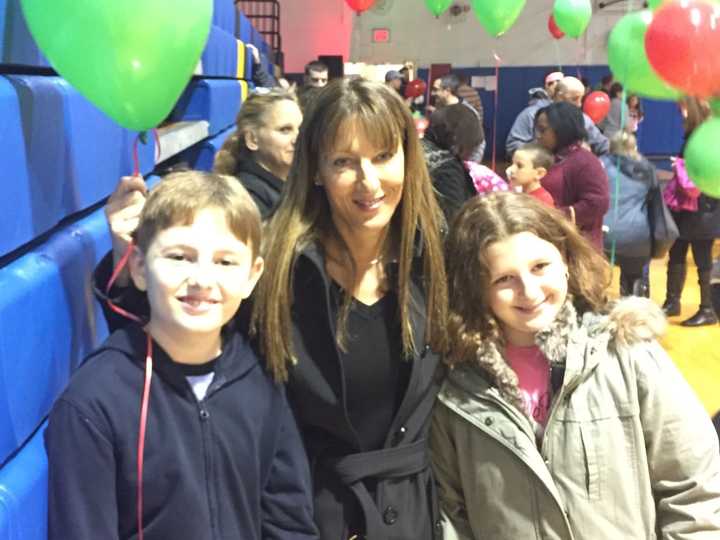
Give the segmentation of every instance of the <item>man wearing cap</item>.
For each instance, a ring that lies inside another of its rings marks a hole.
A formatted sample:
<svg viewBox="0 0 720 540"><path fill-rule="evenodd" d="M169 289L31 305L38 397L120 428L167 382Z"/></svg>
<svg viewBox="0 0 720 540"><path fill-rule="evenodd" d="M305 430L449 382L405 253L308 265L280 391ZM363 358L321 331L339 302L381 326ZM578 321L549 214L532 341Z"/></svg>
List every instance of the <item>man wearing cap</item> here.
<svg viewBox="0 0 720 540"><path fill-rule="evenodd" d="M518 115L506 139L506 158L510 159L515 150L522 145L534 140L534 122L537 111L549 105L553 102L566 101L581 108L585 88L581 81L574 77L568 77L558 78L559 72L552 72L545 79L545 92L553 99L539 99L534 104L527 107ZM609 143L607 139L599 130L588 116L584 114L585 127L588 134L588 142L593 153L599 156L609 153Z"/></svg>
<svg viewBox="0 0 720 540"><path fill-rule="evenodd" d="M480 134L480 143L468 160L482 164L483 157L486 144L483 126L483 111L481 105L479 110L459 96L459 89L461 85L460 78L455 74L451 73L433 81L432 94L435 99L435 106L432 110L446 106L457 104L462 104L472 111L478 119L478 127Z"/></svg>
<svg viewBox="0 0 720 540"><path fill-rule="evenodd" d="M389 70L385 75L385 83L399 93L401 92L401 89L404 79L403 75L399 71L393 70Z"/></svg>

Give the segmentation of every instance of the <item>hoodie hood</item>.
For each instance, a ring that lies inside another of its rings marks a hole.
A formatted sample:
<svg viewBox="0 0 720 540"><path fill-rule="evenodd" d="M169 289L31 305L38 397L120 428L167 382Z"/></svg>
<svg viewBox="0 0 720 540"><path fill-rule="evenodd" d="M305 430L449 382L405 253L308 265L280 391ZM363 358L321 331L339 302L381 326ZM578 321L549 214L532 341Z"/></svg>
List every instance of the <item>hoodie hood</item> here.
<svg viewBox="0 0 720 540"><path fill-rule="evenodd" d="M246 375L254 368L259 367L257 357L249 344L242 334L234 329L232 321L224 327L222 334L223 349L215 364L215 375L213 385L223 385ZM147 353L147 334L138 324L131 324L116 331L89 357L88 361L107 352L119 353L142 369L144 366ZM159 344L153 339L152 346L153 371L169 384L182 394L192 393L183 373L179 368L177 363L173 361Z"/></svg>

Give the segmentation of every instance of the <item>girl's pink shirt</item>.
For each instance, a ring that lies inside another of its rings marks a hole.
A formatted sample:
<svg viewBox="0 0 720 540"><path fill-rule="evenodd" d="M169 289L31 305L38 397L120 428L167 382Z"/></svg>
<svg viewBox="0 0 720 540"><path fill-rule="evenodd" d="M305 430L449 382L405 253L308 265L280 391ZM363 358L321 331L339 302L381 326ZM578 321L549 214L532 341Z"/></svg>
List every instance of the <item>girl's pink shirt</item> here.
<svg viewBox="0 0 720 540"><path fill-rule="evenodd" d="M544 428L547 423L550 407L551 398L550 387L550 366L547 359L537 346L515 346L507 344L506 349L506 360L517 375L519 380L519 389L527 414Z"/></svg>

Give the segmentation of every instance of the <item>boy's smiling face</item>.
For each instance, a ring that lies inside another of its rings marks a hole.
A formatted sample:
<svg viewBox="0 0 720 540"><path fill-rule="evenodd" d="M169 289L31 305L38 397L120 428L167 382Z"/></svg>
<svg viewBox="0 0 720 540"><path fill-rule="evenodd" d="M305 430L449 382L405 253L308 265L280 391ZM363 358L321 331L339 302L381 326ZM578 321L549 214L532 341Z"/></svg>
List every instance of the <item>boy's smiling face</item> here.
<svg viewBox="0 0 720 540"><path fill-rule="evenodd" d="M229 227L224 210L216 208L206 208L199 211L191 224L173 226L159 232L142 255L136 248L130 267L133 280L139 289L147 291L151 315L149 330L154 337L159 334L178 343L194 338L218 336L221 328L234 316L242 300L250 295L263 270L263 259L254 256L252 248L236 236Z"/></svg>

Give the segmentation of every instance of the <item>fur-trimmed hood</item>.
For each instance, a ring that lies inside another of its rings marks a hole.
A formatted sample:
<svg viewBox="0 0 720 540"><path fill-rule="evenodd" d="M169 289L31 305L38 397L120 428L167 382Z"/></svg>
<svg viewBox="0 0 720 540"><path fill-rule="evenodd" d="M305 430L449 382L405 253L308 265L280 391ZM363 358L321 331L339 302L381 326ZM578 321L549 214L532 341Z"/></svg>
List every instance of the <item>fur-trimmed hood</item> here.
<svg viewBox="0 0 720 540"><path fill-rule="evenodd" d="M536 336L536 343L552 366L565 368L569 375L565 380L581 377L590 373L605 356L604 351L616 351L644 342L655 340L664 334L667 324L664 314L658 306L648 299L637 297L624 297L611 304L608 314L587 312L579 316L570 298L565 304L551 326ZM518 407L521 403L517 375L506 361L502 352L503 344L487 340L478 348L476 366L481 368L490 384L497 387L506 398Z"/></svg>

